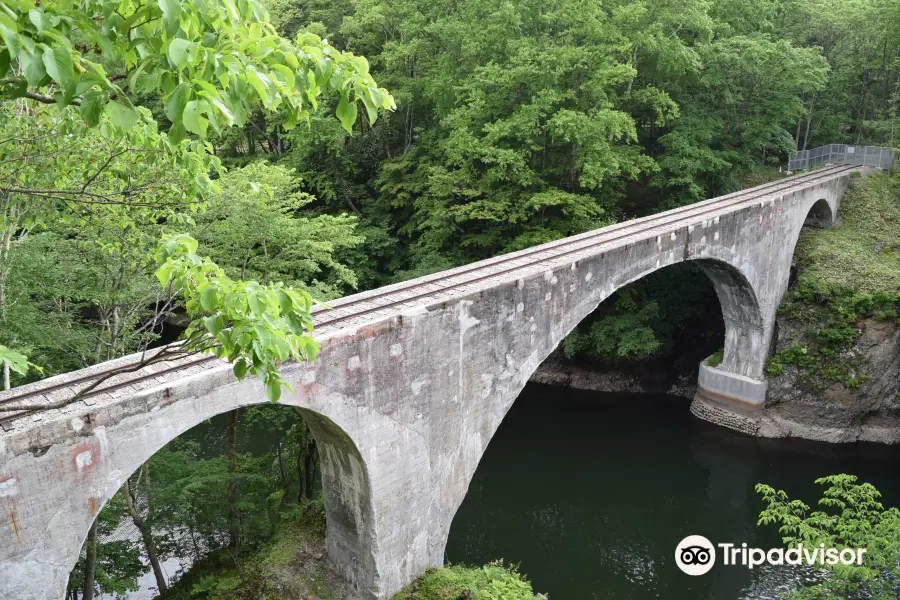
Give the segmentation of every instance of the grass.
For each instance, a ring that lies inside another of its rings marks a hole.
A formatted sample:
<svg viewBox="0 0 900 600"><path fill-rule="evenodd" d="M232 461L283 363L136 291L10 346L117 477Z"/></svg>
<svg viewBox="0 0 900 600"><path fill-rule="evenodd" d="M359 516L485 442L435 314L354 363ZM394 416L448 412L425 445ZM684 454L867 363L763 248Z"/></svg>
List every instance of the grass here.
<svg viewBox="0 0 900 600"><path fill-rule="evenodd" d="M871 174L865 177L853 178L842 201L839 213L841 224L826 230L802 231L795 253L795 260L800 272L794 287L786 296L780 309L783 316L807 326L802 336L780 351L767 363L768 375L781 375L787 365L796 365L807 382L823 386L837 381L851 388L860 386L867 378L861 352L854 357L847 356L859 335L860 322L866 319L900 322L900 181L892 180L885 174Z"/></svg>
<svg viewBox="0 0 900 600"><path fill-rule="evenodd" d="M883 174L871 174L867 177L853 179L842 201L839 213L842 220L840 226L820 231L805 231L801 234L796 253L797 264L804 270L803 278L815 280L827 287L846 288L862 292L892 291L900 293L900 182L892 180Z"/></svg>
<svg viewBox="0 0 900 600"><path fill-rule="evenodd" d="M534 600L540 597L535 595L530 584L513 567L505 566L499 561L479 567L452 566L429 570L405 589L394 596L391 600L456 600L469 597L473 600Z"/></svg>

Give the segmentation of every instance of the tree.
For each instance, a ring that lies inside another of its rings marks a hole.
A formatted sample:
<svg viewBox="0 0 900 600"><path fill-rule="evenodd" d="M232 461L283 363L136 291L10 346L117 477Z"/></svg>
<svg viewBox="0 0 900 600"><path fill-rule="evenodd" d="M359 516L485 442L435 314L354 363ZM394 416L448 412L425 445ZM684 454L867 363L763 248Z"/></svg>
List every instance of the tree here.
<svg viewBox="0 0 900 600"><path fill-rule="evenodd" d="M857 484L857 476L842 474L817 479L816 483L826 487L818 503L823 509L810 512L811 508L800 500L790 500L787 494L764 484L757 484L756 489L767 506L760 514L759 525L777 524L785 544L792 547L802 543L807 547L844 548L866 548L863 565L825 565L831 575L823 581L794 593L789 597L800 600L851 598L895 599L900 592L900 512L896 507L885 508L880 500L881 495L875 487L868 483Z"/></svg>
<svg viewBox="0 0 900 600"><path fill-rule="evenodd" d="M125 496L120 492L115 495L100 512L93 523L79 558L69 578L66 600L80 600L90 600L97 591L117 597L124 597L129 592L137 589L136 579L148 570L140 560L140 548L135 542L127 539L118 539L102 543L101 539L108 538L120 525L125 512Z"/></svg>
<svg viewBox="0 0 900 600"><path fill-rule="evenodd" d="M348 130L357 116L356 101L362 102L372 122L380 110L394 107L390 94L375 85L364 59L337 51L314 34L299 33L294 44L276 35L259 0L173 1L141 3L130 0L82 0L33 4L27 0L4 0L0 6L0 34L6 47L0 50L0 75L17 59L21 71L2 80L7 97L27 97L37 101L65 105L76 104L89 127L99 125L101 114L107 114L114 125L124 130L151 118L137 109L135 102L139 94L159 94L172 125L168 138L175 145L189 133L205 138L209 126L216 130L236 124L241 126L257 106L286 114L288 128L307 118L322 91L335 91L342 97L336 114ZM40 91L52 82L53 90Z"/></svg>
<svg viewBox="0 0 900 600"><path fill-rule="evenodd" d="M182 190L186 195L198 190L201 203L212 189L210 171L221 171L219 161L209 155L210 145L185 139L188 132L204 138L210 125L216 130L243 122L256 107L283 112L287 129L309 116L323 90L341 97L335 113L348 131L357 117L356 103L361 101L372 123L380 110L394 107L392 97L374 84L364 59L336 51L315 35L301 33L294 44L275 34L260 3L252 1L134 3L128 0L67 2L38 4L11 0L0 3L0 74L5 74L0 91L10 98L26 98L39 103L55 103L63 107L61 113L71 123L76 110L87 125L126 149L112 158L126 154L129 147L163 153L179 172L197 184ZM131 201L133 191L146 192L149 186L129 186L98 194L87 189L102 175L117 172L104 160L97 172L72 185L50 185L45 181L25 186L3 184L0 191L18 202L51 199L69 209L73 206L101 206L126 220L145 203ZM176 292L191 294L191 290L177 287L191 281L176 274L188 258L207 283L223 274L189 251L171 257L169 251L183 246L184 237L161 253L165 274L159 278ZM301 352L302 326L308 325L301 312L294 315L293 330L288 330L288 320L279 321L286 328L272 340L275 356L307 356L314 343L307 337ZM237 314L208 302L219 297L204 287L205 300L193 307L197 319L188 330L194 335L223 321L223 313ZM166 134L156 134L156 124L150 112L135 105L139 94L159 95L172 126ZM238 341L217 344L221 356L236 362L246 346ZM260 355L248 356L235 367L238 375L258 372ZM272 306L260 304L262 296L253 294L253 315L260 320L270 307L278 317L287 317ZM283 290L281 310L293 311L293 297L308 303L309 297ZM180 348L181 352L207 351L201 335ZM22 229L6 217L1 223L6 232ZM171 358L171 350L157 352L150 360ZM120 322L114 306L112 316L114 339ZM10 164L23 168L28 158L15 157ZM267 376L271 398L277 398L271 376ZM236 292L232 279L222 279ZM29 110L19 111L31 119ZM257 338L257 344L271 341Z"/></svg>
<svg viewBox="0 0 900 600"><path fill-rule="evenodd" d="M215 262L223 267L229 275L240 280L281 281L290 285L302 285L320 298L327 299L339 296L356 287L357 281L353 271L340 261L341 253L361 243L362 239L356 232L357 217L345 215L311 215L303 209L316 198L300 190L301 182L293 172L285 167L256 162L243 168L232 169L221 180L222 193L218 195L208 211L197 216L197 240Z"/></svg>

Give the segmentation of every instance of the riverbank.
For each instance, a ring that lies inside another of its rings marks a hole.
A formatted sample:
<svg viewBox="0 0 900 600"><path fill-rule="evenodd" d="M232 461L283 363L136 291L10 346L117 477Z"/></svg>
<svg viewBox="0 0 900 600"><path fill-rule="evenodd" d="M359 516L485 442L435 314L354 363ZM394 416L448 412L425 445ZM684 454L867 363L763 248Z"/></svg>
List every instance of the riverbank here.
<svg viewBox="0 0 900 600"><path fill-rule="evenodd" d="M283 518L272 538L257 548L246 550L236 556L229 550L219 551L196 563L169 591L166 600L245 600L249 598L263 598L267 600L363 600L360 596L327 561L325 549L325 512L319 501L307 504L295 514ZM392 600L457 600L461 598L501 598L505 600L538 600L544 597L533 592L530 583L514 568L497 561L478 567L453 566L429 570L392 598Z"/></svg>
<svg viewBox="0 0 900 600"><path fill-rule="evenodd" d="M695 395L697 387L697 371L689 372L679 372L671 367L658 369L647 367L628 371L619 369L599 369L588 366L567 362L560 357L555 356L542 363L532 375L530 382L584 391L605 392L664 394L691 398Z"/></svg>

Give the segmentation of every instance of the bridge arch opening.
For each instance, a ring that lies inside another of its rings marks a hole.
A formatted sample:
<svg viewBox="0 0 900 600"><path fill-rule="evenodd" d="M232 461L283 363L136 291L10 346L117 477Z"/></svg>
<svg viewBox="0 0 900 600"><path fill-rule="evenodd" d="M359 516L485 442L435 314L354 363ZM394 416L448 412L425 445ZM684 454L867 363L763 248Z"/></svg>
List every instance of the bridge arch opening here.
<svg viewBox="0 0 900 600"><path fill-rule="evenodd" d="M710 261L709 266L694 262L678 263L643 275L623 285L589 311L544 362L538 372L546 372L546 364L572 363L599 372L624 370L629 372L652 371L653 375L646 383L652 388L671 386L676 371L695 374L698 362L724 348L726 321L716 287L722 287L729 294L726 304L738 304L728 269L718 267Z"/></svg>
<svg viewBox="0 0 900 600"><path fill-rule="evenodd" d="M96 541L111 543L109 552L97 556L98 573L105 569L118 569L117 574L132 576L139 571L141 590L158 589L152 551L167 583L172 584L183 567L220 552L230 551L235 540L244 548L263 542L276 532L276 525L285 518L299 521L296 526L311 531L321 528L321 508L324 504L326 555L350 585L367 590L373 582L363 581L359 574L372 573L373 504L368 471L355 442L347 432L327 416L296 404L297 398L286 394L279 405L269 405L261 394L229 411L227 406L205 406L205 410L193 412L188 423L177 414L161 415L169 406L153 413L157 421L121 438L115 431L105 431L106 496L86 499L91 511L76 525L81 542L67 556L74 589L80 589L84 576L85 551L92 525L106 518L105 538ZM178 512L171 503L156 504L159 498L175 500L186 503L179 514L160 514L162 510ZM157 548L151 551L140 522L151 532ZM140 452L120 452L122 444L141 447ZM237 440L231 440L231 417L235 417ZM236 471L232 473L229 456L236 449ZM172 428L173 419L180 421L178 431ZM66 599L82 597L67 592Z"/></svg>
<svg viewBox="0 0 900 600"><path fill-rule="evenodd" d="M820 229L828 228L834 224L834 214L830 204L823 198L817 200L810 208L803 224L803 228Z"/></svg>
<svg viewBox="0 0 900 600"><path fill-rule="evenodd" d="M634 351L640 356L640 348L653 348L650 334L665 334L658 345L667 348L670 362L685 348L682 377L674 376L647 382L631 377L628 390L667 394L675 381L696 383L699 362L712 355L719 368L741 374L753 373L754 365L747 365L750 347L762 339L763 319L757 295L747 277L728 261L717 258L701 258L654 268L643 266L622 270L616 281L605 282L601 289L611 291L600 299L589 291L579 293L577 289L587 290L585 275L595 271L587 265L572 265L572 279L564 282L561 272L558 286L571 290L575 298L567 308L548 319L551 327L550 343L541 347L539 359L530 364L538 369L537 382L570 384L574 378L571 373L547 371L537 365L554 362L569 349L570 353L586 342L603 344L607 359ZM447 559L453 562L494 560L501 557L516 563L523 558L505 553L475 557L456 554L462 546L477 547L488 541L487 532L469 531L472 536L460 541L456 523L458 513L465 501L461 496L448 521L449 542ZM496 400L501 406L491 410L504 417L494 422L497 429L504 427L506 415L516 402L531 374L522 373L521 385L497 394ZM673 299L653 294L664 285L680 296L681 306L674 306ZM594 388L602 392L616 391L615 385L624 379L619 376ZM484 452L470 468L475 481L483 456L491 452L493 441L489 441ZM528 442L540 445L540 426L533 422L528 435L538 437ZM687 399L693 392L682 387L687 402L678 410L682 417L688 418ZM534 516L540 520L560 517L549 513ZM616 367L616 360L606 360L605 367ZM507 446L496 451L508 455L510 450ZM535 486L540 487L539 474L535 473ZM660 371L659 362L649 368ZM548 283L557 278L547 275ZM634 383L645 386L635 390ZM487 436L492 440L496 429ZM654 321L661 325L654 330ZM476 486L475 495L482 493ZM576 280L580 285L568 285Z"/></svg>

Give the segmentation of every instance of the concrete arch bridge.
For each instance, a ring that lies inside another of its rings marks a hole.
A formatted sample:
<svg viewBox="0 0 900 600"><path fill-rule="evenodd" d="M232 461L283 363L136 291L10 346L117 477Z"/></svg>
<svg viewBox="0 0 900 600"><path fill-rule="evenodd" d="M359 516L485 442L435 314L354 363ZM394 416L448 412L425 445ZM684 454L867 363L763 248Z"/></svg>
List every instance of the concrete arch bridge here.
<svg viewBox="0 0 900 600"><path fill-rule="evenodd" d="M741 426L741 416L762 406L766 388L763 371L778 306L787 286L794 247L803 224L830 225L853 170L861 167L835 166L432 275L341 299L315 317L321 353L315 363L286 365L283 372L296 390L281 401L301 409L320 447L327 518L327 555L366 598L387 598L432 565L441 565L451 523L488 442L534 370L581 320L617 289L665 266L694 260L711 279L721 303L726 330L724 359L717 368L702 367L694 414ZM197 424L227 410L266 402L263 387L257 380L235 381L230 366L206 357L193 357L117 375L66 408L9 413L0 422L0 597L21 600L56 600L63 597L67 580L95 515L131 474L167 442ZM1 404L53 403L80 390L105 371L137 362L133 356L0 393Z"/></svg>

